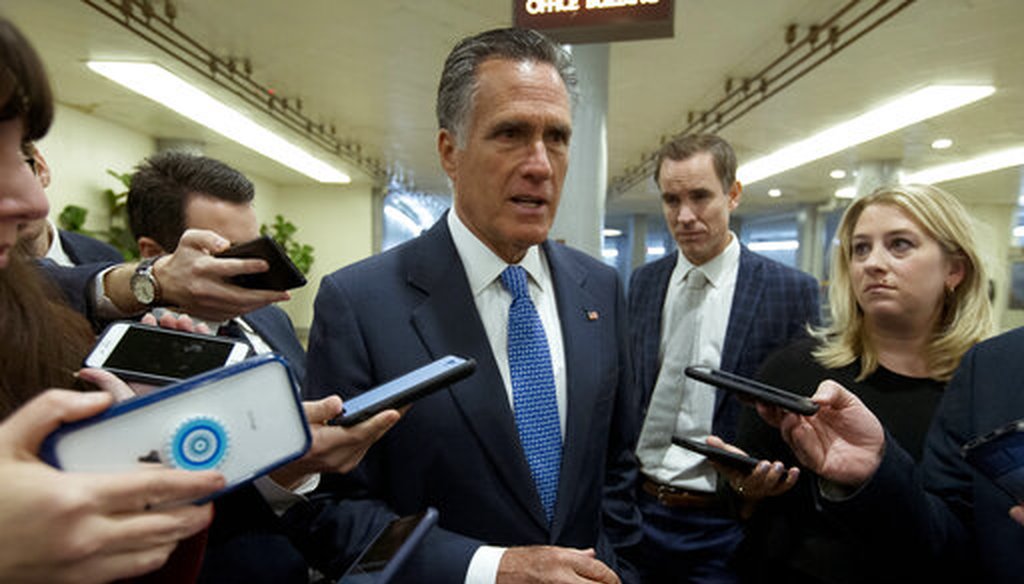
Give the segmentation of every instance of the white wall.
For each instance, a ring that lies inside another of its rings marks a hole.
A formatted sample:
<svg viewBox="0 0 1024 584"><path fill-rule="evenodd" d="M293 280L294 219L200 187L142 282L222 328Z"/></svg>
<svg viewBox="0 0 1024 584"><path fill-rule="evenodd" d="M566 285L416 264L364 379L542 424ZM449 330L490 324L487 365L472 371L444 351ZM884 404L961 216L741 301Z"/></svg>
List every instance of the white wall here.
<svg viewBox="0 0 1024 584"><path fill-rule="evenodd" d="M122 173L131 171L138 162L155 150L155 141L152 137L97 118L74 109L58 104L54 123L49 133L37 145L51 169L52 180L47 192L51 207L50 215L55 221L64 205L75 204L89 209L86 225L87 229L105 229L108 221L107 205L102 191L109 188L119 192L123 187L120 182L106 173L107 168Z"/></svg>

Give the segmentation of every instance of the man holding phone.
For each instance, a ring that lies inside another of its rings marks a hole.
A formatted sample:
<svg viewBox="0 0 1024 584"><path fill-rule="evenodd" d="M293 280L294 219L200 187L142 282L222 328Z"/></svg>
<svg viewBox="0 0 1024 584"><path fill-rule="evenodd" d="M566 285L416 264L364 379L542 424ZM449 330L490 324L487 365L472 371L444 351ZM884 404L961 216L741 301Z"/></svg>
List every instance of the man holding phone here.
<svg viewBox="0 0 1024 584"><path fill-rule="evenodd" d="M679 248L664 258L636 269L630 281L629 296L631 350L645 416L636 451L642 467L637 493L643 517L644 543L636 548L636 562L645 582L735 582L737 577L729 562L743 534L725 499L717 495L718 475L704 457L672 444L673 436L702 439L711 433L732 440L740 407L738 400L727 392L718 392L682 375L689 365L708 366L750 378L770 353L803 334L807 324L818 322L818 284L811 276L759 255L744 247L729 227L731 213L739 206L743 187L736 178L737 157L728 142L713 134L679 136L661 147L653 179L660 192L665 221Z"/></svg>
<svg viewBox="0 0 1024 584"><path fill-rule="evenodd" d="M297 495L315 489L319 472L345 472L356 464L369 447L398 420L398 413L390 409L351 429L324 426L325 422L341 413L341 402L336 398L304 403L314 445L304 457L255 482L255 488L242 489L219 500L201 577L201 581L291 581L307 572L306 561L292 544L278 515L303 499ZM184 233L213 233L235 245L259 238L259 225L253 206L254 186L242 173L215 159L179 151L167 151L148 157L137 168L131 180L127 203L129 222L144 263L174 252ZM306 356L288 316L278 307L269 304L220 323L209 323L212 330L248 341L256 353L275 352L285 356L299 380L304 379Z"/></svg>

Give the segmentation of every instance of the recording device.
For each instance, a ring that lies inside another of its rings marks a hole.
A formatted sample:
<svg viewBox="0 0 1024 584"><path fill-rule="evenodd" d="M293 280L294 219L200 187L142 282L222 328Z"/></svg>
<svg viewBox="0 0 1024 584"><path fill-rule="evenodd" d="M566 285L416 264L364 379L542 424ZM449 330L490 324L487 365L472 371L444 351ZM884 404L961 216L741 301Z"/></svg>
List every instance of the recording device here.
<svg viewBox="0 0 1024 584"><path fill-rule="evenodd" d="M960 451L965 460L981 473L993 481L1017 502L1024 502L1024 420L1018 420L998 428L965 444Z"/></svg>
<svg viewBox="0 0 1024 584"><path fill-rule="evenodd" d="M129 381L138 381L156 385L163 385L187 378L209 370L239 362L247 357L250 349L248 344L240 340L174 330L127 321L117 321L107 327L84 362L85 367L101 368L112 372Z"/></svg>
<svg viewBox="0 0 1024 584"><path fill-rule="evenodd" d="M673 436L671 440L674 445L696 452L721 465L745 473L750 473L760 463L758 459L709 445L704 442L690 438Z"/></svg>
<svg viewBox="0 0 1024 584"><path fill-rule="evenodd" d="M256 239L235 245L215 255L220 258L263 259L268 263L269 269L264 272L234 275L230 280L235 284L245 288L283 291L303 286L307 281L305 277L290 259L285 251L272 237L264 235Z"/></svg>
<svg viewBox="0 0 1024 584"><path fill-rule="evenodd" d="M685 369L685 374L690 377L726 390L736 392L747 398L770 405L774 405L798 414L808 416L814 415L818 410L818 405L808 398L753 380L734 374L704 366L690 366Z"/></svg>
<svg viewBox="0 0 1024 584"><path fill-rule="evenodd" d="M329 422L334 425L351 426L363 421L384 410L399 408L468 376L475 370L476 360L448 355L350 399L345 401L343 413Z"/></svg>
<svg viewBox="0 0 1024 584"><path fill-rule="evenodd" d="M211 371L140 397L117 403L96 416L61 426L47 437L41 448L41 458L55 467L69 471L94 472L119 472L137 470L149 462L187 470L219 470L226 478L226 488L208 498L219 495L299 457L309 448L311 438L295 381L286 361L280 356L267 354L231 366Z"/></svg>
<svg viewBox="0 0 1024 584"><path fill-rule="evenodd" d="M337 584L386 584L394 577L412 552L437 521L438 513L433 507L419 514L400 518L393 521L380 532L348 571L338 580Z"/></svg>

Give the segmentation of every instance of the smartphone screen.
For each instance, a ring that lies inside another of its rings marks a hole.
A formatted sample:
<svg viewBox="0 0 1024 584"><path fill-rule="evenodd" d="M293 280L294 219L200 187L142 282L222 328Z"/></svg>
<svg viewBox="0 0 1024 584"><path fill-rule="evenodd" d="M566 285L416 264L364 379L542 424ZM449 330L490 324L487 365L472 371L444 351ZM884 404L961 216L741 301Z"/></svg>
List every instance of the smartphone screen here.
<svg viewBox="0 0 1024 584"><path fill-rule="evenodd" d="M218 340L214 336L207 339L181 335L171 335L148 329L130 327L115 350L104 363L105 368L145 371L159 376L183 379L224 365L234 348L234 344Z"/></svg>

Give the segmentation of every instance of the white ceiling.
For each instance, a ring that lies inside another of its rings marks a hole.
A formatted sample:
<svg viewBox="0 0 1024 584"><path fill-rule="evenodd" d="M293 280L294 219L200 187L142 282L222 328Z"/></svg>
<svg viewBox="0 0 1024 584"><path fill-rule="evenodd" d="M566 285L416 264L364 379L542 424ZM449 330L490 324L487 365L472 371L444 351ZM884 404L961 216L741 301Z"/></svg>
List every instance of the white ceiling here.
<svg viewBox="0 0 1024 584"><path fill-rule="evenodd" d="M338 137L360 143L363 153L402 173L417 191L446 192L447 184L435 157L436 124L433 109L437 80L446 53L459 38L488 28L511 25L510 0L172 0L178 10L177 27L218 55L251 59L254 80L289 98L301 98L309 118L336 126ZM721 132L736 148L741 164L922 86L939 83L980 83L996 85L997 93L981 102L749 186L741 210L780 209L798 202L826 202L839 184L827 175L831 168L854 169L862 160L897 159L908 171L1024 143L1024 3L1019 0L919 0ZM610 52L608 130L609 178L618 177L652 151L663 137L684 130L688 112L705 110L724 95L725 78L750 76L783 52L786 26L817 24L849 3L858 11L877 2L840 0L677 0L674 39L613 43ZM82 0L4 0L1 10L27 33L47 61L61 103L160 137L204 140L209 154L281 184L303 184L309 179L227 141L110 83L85 68L84 61L93 58L153 60L194 79L196 75ZM967 200L1013 200L1021 189L1019 168L944 185ZM658 212L657 196L649 179L608 201L608 213ZM932 151L929 143L940 136L956 141L950 150ZM773 186L784 190L781 199L769 199L765 192ZM161 11L164 0L150 0ZM355 180L372 180L356 171Z"/></svg>

